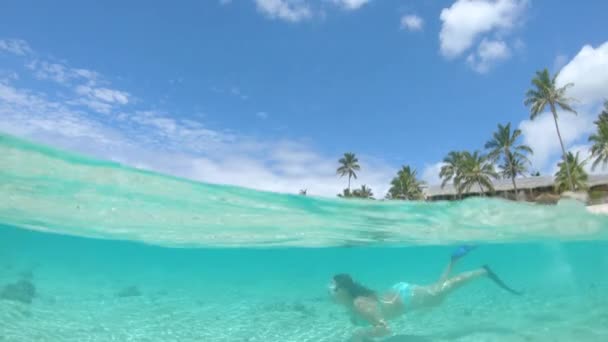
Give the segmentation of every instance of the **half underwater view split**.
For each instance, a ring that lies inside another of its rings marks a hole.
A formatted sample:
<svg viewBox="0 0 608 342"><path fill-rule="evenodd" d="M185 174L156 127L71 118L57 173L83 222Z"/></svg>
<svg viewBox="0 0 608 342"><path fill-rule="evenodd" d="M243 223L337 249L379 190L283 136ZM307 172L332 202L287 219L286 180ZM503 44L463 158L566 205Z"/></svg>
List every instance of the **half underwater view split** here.
<svg viewBox="0 0 608 342"><path fill-rule="evenodd" d="M0 342L572 342L608 342L608 37L606 27L608 1L488 0L225 0L143 1L7 0L0 5Z"/></svg>
<svg viewBox="0 0 608 342"><path fill-rule="evenodd" d="M563 201L554 206L510 202L500 199L469 199L458 202L361 202L269 193L224 186L204 185L76 156L2 135L0 148L2 155L1 254L0 323L4 341L348 341L355 330L350 314L332 298L332 277L345 272L362 285L381 292L400 282L424 285L436 283L461 244L477 246L454 264L453 275L487 265L521 296L508 292L484 276L453 290L437 308L409 312L389 323L393 334L384 341L561 341L572 340L601 341L608 336L608 273L608 216L589 213L579 201Z"/></svg>

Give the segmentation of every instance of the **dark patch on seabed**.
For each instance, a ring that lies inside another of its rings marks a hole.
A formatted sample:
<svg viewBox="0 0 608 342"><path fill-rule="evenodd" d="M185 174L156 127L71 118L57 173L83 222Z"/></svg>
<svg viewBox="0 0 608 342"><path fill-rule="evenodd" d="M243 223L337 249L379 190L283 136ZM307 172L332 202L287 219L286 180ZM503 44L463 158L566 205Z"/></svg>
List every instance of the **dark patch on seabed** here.
<svg viewBox="0 0 608 342"><path fill-rule="evenodd" d="M34 284L30 280L26 279L21 279L19 281L5 285L0 292L0 299L21 302L21 303L30 304L36 296L36 289Z"/></svg>
<svg viewBox="0 0 608 342"><path fill-rule="evenodd" d="M129 286L117 292L116 296L119 298L134 297L141 296L142 294L140 290L137 286Z"/></svg>

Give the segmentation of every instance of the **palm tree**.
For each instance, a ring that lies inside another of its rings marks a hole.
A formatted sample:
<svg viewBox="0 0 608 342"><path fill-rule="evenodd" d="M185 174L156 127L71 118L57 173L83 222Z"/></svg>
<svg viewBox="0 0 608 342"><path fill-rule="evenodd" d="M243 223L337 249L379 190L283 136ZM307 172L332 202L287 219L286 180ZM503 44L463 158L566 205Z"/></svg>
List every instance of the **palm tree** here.
<svg viewBox="0 0 608 342"><path fill-rule="evenodd" d="M568 188L569 183L567 178L570 177L575 190L587 190L587 184L588 176L584 168L588 160L579 161L579 152L577 152L575 156L572 152L568 152L566 162L565 164L563 159L558 165L559 170L555 173L555 187L556 191L561 192ZM566 171L570 169L570 174Z"/></svg>
<svg viewBox="0 0 608 342"><path fill-rule="evenodd" d="M499 123L497 131L493 133L492 139L485 144L485 148L490 151L488 157L496 163L502 156L503 160L501 167L503 171L502 173L504 177L509 177L512 182L516 196L518 191L515 179L518 175L522 175L526 170L524 162L530 162L525 154L532 154L533 152L529 146L522 144L518 144L518 140L522 133L520 129L511 130L511 124L509 123L504 126Z"/></svg>
<svg viewBox="0 0 608 342"><path fill-rule="evenodd" d="M391 187L388 194L393 199L407 199L405 200L421 199L423 195L422 192L422 182L417 179L417 171L409 166L403 166L397 173L397 175L391 180Z"/></svg>
<svg viewBox="0 0 608 342"><path fill-rule="evenodd" d="M350 194L350 187L351 177L357 179L357 175L355 171L360 171L360 166L358 163L358 159L354 153L345 153L343 157L339 161L341 166L337 169L337 173L342 177L348 174L348 191Z"/></svg>
<svg viewBox="0 0 608 342"><path fill-rule="evenodd" d="M565 169L568 175L568 182L571 190L574 191L574 185L568 164L566 153L559 128L558 122L557 107L559 107L563 110L576 114L576 112L571 106L572 99L566 97L566 92L569 87L573 86L573 83L569 83L561 87L557 87L556 82L559 72L551 77L548 70L544 69L543 71L537 71L535 76L532 80L533 88L527 91L524 103L526 106L530 106L530 119L534 120L548 105L553 116L557 133L563 154L563 160L566 162Z"/></svg>
<svg viewBox="0 0 608 342"><path fill-rule="evenodd" d="M503 164L500 165L501 173L504 178L508 178L512 180L516 197L517 198L518 191L517 187L515 183L515 178L519 176L523 176L527 170L527 164L529 163L525 156L521 156L513 155L508 151L507 157L504 158Z"/></svg>
<svg viewBox="0 0 608 342"><path fill-rule="evenodd" d="M369 199L373 198L373 193L371 188L365 185L362 185L360 189L357 189L353 190L352 196L362 198Z"/></svg>
<svg viewBox="0 0 608 342"><path fill-rule="evenodd" d="M454 180L460 172L460 170L462 159L462 152L455 151L451 151L443 160L444 165L441 167L439 176L443 180L441 186L443 188L450 181ZM454 184L456 186L458 185Z"/></svg>
<svg viewBox="0 0 608 342"><path fill-rule="evenodd" d="M454 182L457 186L457 189L460 194L468 192L474 185L478 185L480 189L480 195L484 197L484 187L491 192L495 190L492 183L492 179L497 179L499 175L495 172L493 163L485 156L476 151L472 154L466 151L462 153L461 165L459 172L455 177Z"/></svg>
<svg viewBox="0 0 608 342"><path fill-rule="evenodd" d="M604 169L608 164L608 99L604 104L604 109L595 122L594 122L597 128L597 132L589 137L589 142L592 142L593 144L591 148L591 157L595 159L592 165L592 170L595 170L600 163Z"/></svg>

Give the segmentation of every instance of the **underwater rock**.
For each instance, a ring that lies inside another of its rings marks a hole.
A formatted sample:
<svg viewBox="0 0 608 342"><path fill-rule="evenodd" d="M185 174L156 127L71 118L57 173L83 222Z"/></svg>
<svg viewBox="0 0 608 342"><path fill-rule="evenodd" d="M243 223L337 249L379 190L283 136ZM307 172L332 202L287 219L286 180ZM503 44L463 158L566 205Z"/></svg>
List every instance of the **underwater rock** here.
<svg viewBox="0 0 608 342"><path fill-rule="evenodd" d="M130 297L141 296L142 294L138 287L136 286L130 286L123 289L116 294L117 297L121 298Z"/></svg>
<svg viewBox="0 0 608 342"><path fill-rule="evenodd" d="M0 299L15 301L21 302L26 304L30 304L36 295L36 290L34 284L29 281L24 279L17 282L5 285L0 293Z"/></svg>

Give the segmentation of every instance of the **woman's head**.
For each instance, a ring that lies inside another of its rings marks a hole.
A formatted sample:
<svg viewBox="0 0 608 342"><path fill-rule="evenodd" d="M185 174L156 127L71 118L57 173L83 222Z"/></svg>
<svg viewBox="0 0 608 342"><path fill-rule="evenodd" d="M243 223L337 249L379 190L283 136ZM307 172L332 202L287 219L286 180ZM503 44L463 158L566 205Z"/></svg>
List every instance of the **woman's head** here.
<svg viewBox="0 0 608 342"><path fill-rule="evenodd" d="M342 304L349 304L358 297L369 297L376 298L375 292L361 285L354 281L350 275L346 274L337 274L332 277L332 282L330 285L330 291L333 298L338 302Z"/></svg>

